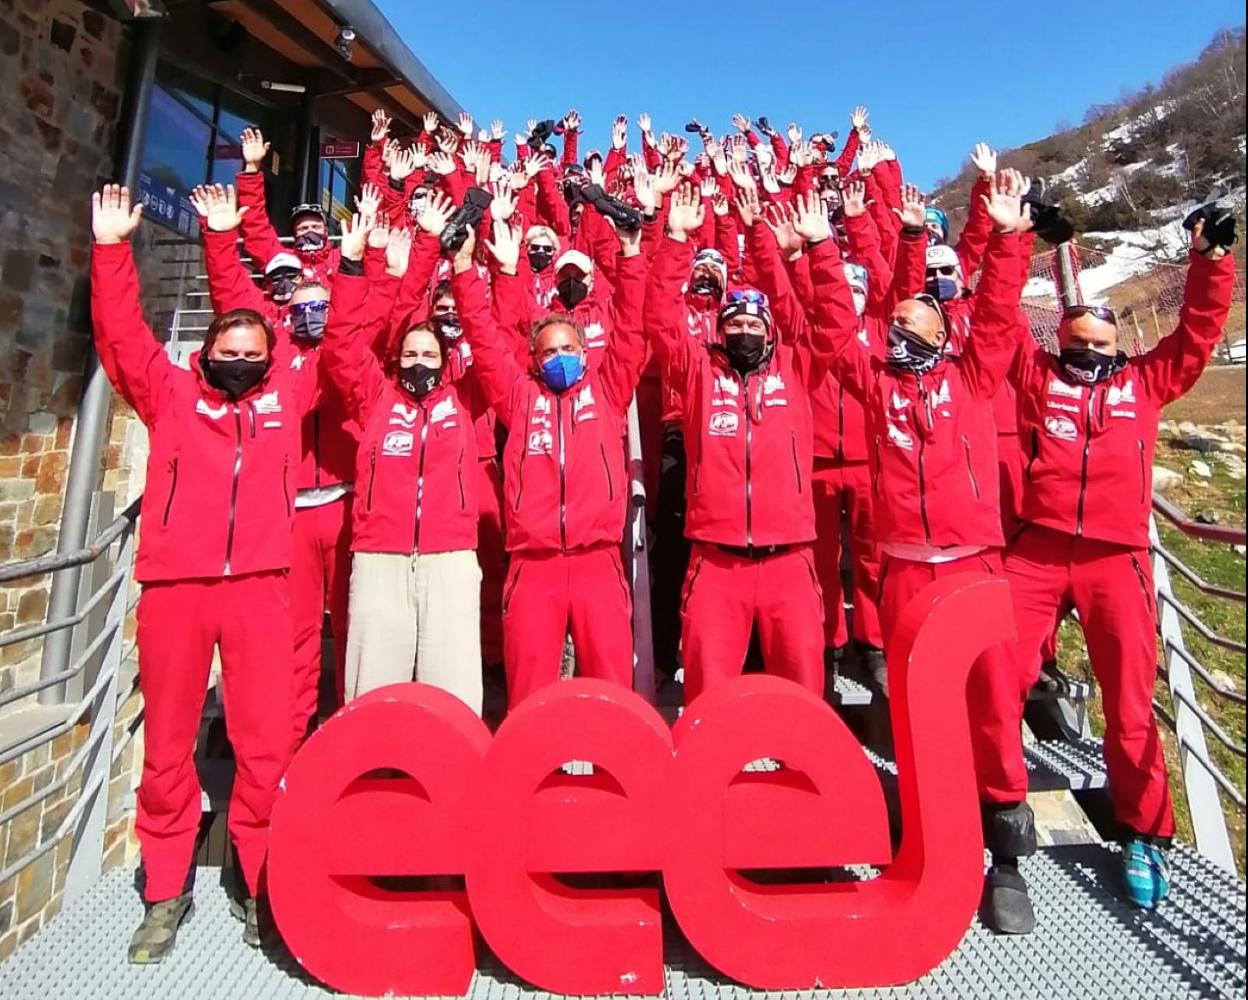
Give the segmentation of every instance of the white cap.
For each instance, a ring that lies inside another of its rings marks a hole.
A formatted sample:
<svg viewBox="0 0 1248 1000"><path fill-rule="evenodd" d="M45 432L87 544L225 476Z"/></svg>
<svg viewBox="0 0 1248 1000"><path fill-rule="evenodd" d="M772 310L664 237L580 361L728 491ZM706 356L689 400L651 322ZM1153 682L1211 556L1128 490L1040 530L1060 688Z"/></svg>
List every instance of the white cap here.
<svg viewBox="0 0 1248 1000"><path fill-rule="evenodd" d="M937 244L927 247L926 254L926 268L933 268L953 266L960 269L960 259L953 248L945 244Z"/></svg>
<svg viewBox="0 0 1248 1000"><path fill-rule="evenodd" d="M269 260L264 270L266 276L271 274L280 269L292 269L298 271L302 271L303 266L301 260L293 254L284 252L280 252Z"/></svg>
<svg viewBox="0 0 1248 1000"><path fill-rule="evenodd" d="M558 258L555 263L555 271L557 272L568 266L574 266L587 275L593 273L593 263L587 255L580 251L573 249L569 249Z"/></svg>

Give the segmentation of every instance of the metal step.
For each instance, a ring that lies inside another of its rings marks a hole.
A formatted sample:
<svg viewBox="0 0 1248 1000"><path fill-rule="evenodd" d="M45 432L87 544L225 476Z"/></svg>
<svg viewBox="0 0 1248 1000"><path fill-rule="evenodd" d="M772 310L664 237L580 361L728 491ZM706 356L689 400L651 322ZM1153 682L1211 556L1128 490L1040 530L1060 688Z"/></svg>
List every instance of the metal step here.
<svg viewBox="0 0 1248 1000"><path fill-rule="evenodd" d="M1079 845L1045 849L1024 864L1038 916L1037 932L1025 938L996 936L975 919L959 947L939 968L912 985L888 990L803 991L805 997L959 998L1080 996L1097 997L1227 997L1244 995L1245 886L1184 846L1172 852L1173 893L1153 914L1134 910L1119 900L1118 850L1110 846ZM104 1000L256 1000L342 997L309 980L279 940L255 951L241 944L239 924L231 918L217 869L198 869L195 915L181 933L176 951L159 967L130 966L125 961L126 944L143 911L131 870L112 870L0 966L0 995L7 1000L47 1000L60 997ZM667 920L665 927L666 996L674 1000L789 1000L799 994L749 991L707 968ZM485 953L468 995L473 1000L550 1000L550 995L528 988Z"/></svg>

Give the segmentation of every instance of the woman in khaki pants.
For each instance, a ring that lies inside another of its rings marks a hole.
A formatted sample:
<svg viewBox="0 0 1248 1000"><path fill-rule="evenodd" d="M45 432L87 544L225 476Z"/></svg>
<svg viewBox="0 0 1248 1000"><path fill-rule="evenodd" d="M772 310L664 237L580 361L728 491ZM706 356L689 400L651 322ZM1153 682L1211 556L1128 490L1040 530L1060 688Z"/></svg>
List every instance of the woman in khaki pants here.
<svg viewBox="0 0 1248 1000"><path fill-rule="evenodd" d="M477 559L477 457L474 421L485 407L466 380L453 378L448 348L433 323L418 323L402 336L383 367L371 345L384 341L393 301L409 259L411 235L395 229L388 237L386 275L371 280L363 275L362 257L371 221L357 217L344 230L341 268L333 283L333 306L322 344L322 373L341 391L348 413L361 427L354 510L345 693L348 700L380 686L414 679L447 689L480 714L482 697L479 620L480 571Z"/></svg>

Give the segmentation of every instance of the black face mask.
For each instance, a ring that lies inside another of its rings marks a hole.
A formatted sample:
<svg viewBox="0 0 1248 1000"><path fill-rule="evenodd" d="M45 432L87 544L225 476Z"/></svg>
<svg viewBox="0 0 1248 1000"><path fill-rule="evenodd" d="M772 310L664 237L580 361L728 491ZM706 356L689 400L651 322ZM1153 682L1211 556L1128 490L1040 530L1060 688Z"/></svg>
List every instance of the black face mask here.
<svg viewBox="0 0 1248 1000"><path fill-rule="evenodd" d="M270 298L276 303L282 304L288 302L292 297L299 277L296 273L286 275L280 275L270 280L269 285Z"/></svg>
<svg viewBox="0 0 1248 1000"><path fill-rule="evenodd" d="M1067 381L1078 384L1093 385L1111 377L1127 365L1127 355L1120 351L1112 356L1090 348L1061 348L1058 357L1058 362L1063 376Z"/></svg>
<svg viewBox="0 0 1248 1000"><path fill-rule="evenodd" d="M527 251L527 255L530 266L534 273L540 273L546 270L551 264L553 260L554 254L552 249L542 246L530 246Z"/></svg>
<svg viewBox="0 0 1248 1000"><path fill-rule="evenodd" d="M462 327L456 313L445 313L433 316L433 322L440 336L449 341L458 340L462 335Z"/></svg>
<svg viewBox="0 0 1248 1000"><path fill-rule="evenodd" d="M718 282L708 276L700 276L693 279L690 285L690 291L692 294L706 297L718 300L722 297L722 289Z"/></svg>
<svg viewBox="0 0 1248 1000"><path fill-rule="evenodd" d="M423 398L439 385L441 381L442 369L418 363L400 367L398 371L398 380L400 385L414 398L418 400Z"/></svg>
<svg viewBox="0 0 1248 1000"><path fill-rule="evenodd" d="M295 338L305 342L316 343L322 339L327 322L328 315L327 311L316 311L303 313L292 317L292 334Z"/></svg>
<svg viewBox="0 0 1248 1000"><path fill-rule="evenodd" d="M569 309L573 308L587 297L589 290L587 282L580 278L566 278L559 281L556 286L557 295L564 306Z"/></svg>
<svg viewBox="0 0 1248 1000"><path fill-rule="evenodd" d="M769 355L766 335L753 333L730 334L724 337L724 351L732 368L743 375L758 369Z"/></svg>
<svg viewBox="0 0 1248 1000"><path fill-rule="evenodd" d="M327 238L324 234L316 231L309 231L295 237L293 245L296 251L305 253L319 251L326 246Z"/></svg>
<svg viewBox="0 0 1248 1000"><path fill-rule="evenodd" d="M208 384L230 399L235 400L248 392L263 380L270 366L270 360L254 361L242 359L212 360L200 354L200 367Z"/></svg>
<svg viewBox="0 0 1248 1000"><path fill-rule="evenodd" d="M943 349L918 338L900 326L894 324L888 329L887 344L887 362L893 369L912 372L916 375L922 375L932 370L943 356Z"/></svg>

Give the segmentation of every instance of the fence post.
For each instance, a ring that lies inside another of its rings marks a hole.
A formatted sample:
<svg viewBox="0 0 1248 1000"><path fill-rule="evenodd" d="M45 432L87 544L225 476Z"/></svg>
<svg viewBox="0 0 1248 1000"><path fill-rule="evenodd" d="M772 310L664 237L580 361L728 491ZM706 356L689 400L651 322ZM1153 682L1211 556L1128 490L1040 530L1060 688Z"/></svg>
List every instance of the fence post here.
<svg viewBox="0 0 1248 1000"><path fill-rule="evenodd" d="M89 727L87 742L92 747L82 765L79 794L90 794L72 836L70 858L64 885L65 903L70 904L85 893L99 877L102 870L117 703L118 677L125 640L125 623L130 594L128 571L126 582L116 586L101 628L115 627L101 651L100 668L108 677L88 711ZM137 527L131 524L120 538L115 568L132 569Z"/></svg>
<svg viewBox="0 0 1248 1000"><path fill-rule="evenodd" d="M1212 777L1200 763L1191 760L1193 754L1209 758L1201 722L1179 696L1180 692L1195 704L1197 700L1188 664L1173 649L1186 651L1179 615L1169 601L1175 599L1171 586L1168 565L1156 550L1159 538L1155 517L1150 516L1151 561L1157 596L1156 603L1163 661L1166 666L1170 707L1174 721L1184 789L1188 804L1197 848L1204 856L1234 875L1236 867L1218 789Z"/></svg>

